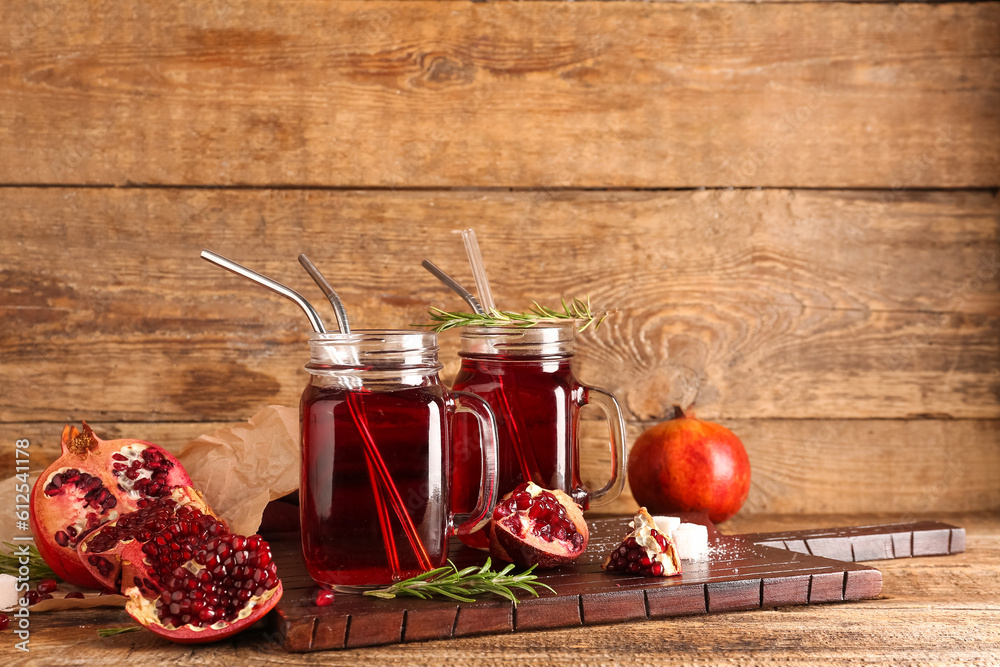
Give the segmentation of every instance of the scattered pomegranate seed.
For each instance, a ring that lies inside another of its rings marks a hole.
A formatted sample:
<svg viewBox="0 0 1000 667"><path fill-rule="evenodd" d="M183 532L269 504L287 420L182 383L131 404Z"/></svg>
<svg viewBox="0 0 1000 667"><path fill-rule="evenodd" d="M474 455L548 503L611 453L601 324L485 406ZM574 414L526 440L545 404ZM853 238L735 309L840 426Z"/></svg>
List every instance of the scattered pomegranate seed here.
<svg viewBox="0 0 1000 667"><path fill-rule="evenodd" d="M334 592L326 589L321 589L317 594L315 604L318 606L327 606L333 603L334 599Z"/></svg>
<svg viewBox="0 0 1000 667"><path fill-rule="evenodd" d="M78 591L71 592L64 595L65 599L82 599L85 597L83 593Z"/></svg>
<svg viewBox="0 0 1000 667"><path fill-rule="evenodd" d="M51 593L56 590L58 584L55 579L47 578L40 581L37 586L37 591L41 594Z"/></svg>
<svg viewBox="0 0 1000 667"><path fill-rule="evenodd" d="M0 631L4 630L8 627L10 622L9 618L6 614L0 613Z"/></svg>
<svg viewBox="0 0 1000 667"><path fill-rule="evenodd" d="M31 589L26 592L24 596L27 600L29 606L36 604L39 600L40 594L35 590Z"/></svg>

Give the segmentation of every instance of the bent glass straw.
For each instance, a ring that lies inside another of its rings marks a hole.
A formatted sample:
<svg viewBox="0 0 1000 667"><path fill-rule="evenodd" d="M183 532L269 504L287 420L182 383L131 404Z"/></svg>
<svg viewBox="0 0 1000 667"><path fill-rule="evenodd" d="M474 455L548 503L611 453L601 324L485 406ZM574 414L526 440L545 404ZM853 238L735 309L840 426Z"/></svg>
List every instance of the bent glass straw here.
<svg viewBox="0 0 1000 667"><path fill-rule="evenodd" d="M296 303L306 314L315 333L325 333L326 330L316 311L307 300L294 290L272 279L207 249L203 249L200 254L202 258L227 270L259 284Z"/></svg>

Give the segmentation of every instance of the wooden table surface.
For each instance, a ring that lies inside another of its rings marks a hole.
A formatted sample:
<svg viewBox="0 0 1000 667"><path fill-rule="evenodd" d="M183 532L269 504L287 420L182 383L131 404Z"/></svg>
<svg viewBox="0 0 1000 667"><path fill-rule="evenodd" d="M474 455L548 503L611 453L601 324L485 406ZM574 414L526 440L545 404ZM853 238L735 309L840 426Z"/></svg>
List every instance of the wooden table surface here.
<svg viewBox="0 0 1000 667"><path fill-rule="evenodd" d="M722 527L729 534L935 519L967 528L967 550L963 554L872 562L884 575L883 593L877 600L717 614L624 624L489 636L309 654L286 654L262 627L216 644L197 646L173 645L145 631L100 639L97 629L131 624L129 617L121 610L88 610L42 613L31 616L30 654L14 650L15 636L8 630L0 634L0 644L12 664L85 664L136 661L147 664L229 664L274 665L327 664L459 665L483 663L521 667L528 665L804 664L954 664L958 662L992 663L1000 653L1000 513L911 515L799 515L738 517Z"/></svg>

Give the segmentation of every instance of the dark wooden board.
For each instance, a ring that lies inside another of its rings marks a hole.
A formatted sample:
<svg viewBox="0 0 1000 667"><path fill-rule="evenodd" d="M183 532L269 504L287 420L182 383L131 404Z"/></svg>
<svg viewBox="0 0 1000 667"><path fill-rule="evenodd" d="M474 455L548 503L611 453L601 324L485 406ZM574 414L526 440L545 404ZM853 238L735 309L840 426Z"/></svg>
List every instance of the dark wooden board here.
<svg viewBox="0 0 1000 667"><path fill-rule="evenodd" d="M965 551L965 529L938 522L922 521L918 522L841 528L757 533L740 537L757 545L784 549L838 560L855 562L909 557L953 554Z"/></svg>
<svg viewBox="0 0 1000 667"><path fill-rule="evenodd" d="M504 600L486 599L470 603L406 598L386 601L338 592L332 605L318 608L314 603L317 587L306 572L298 541L294 537L271 541L286 591L274 615L280 644L288 651L303 652L488 634L599 624L666 617L871 598L881 593L882 573L871 567L852 563L856 556L894 557L956 553L964 549L964 530L946 524L927 522L883 526L727 536L720 534L708 521L712 557L702 562L685 561L682 575L670 578L641 578L607 574L600 569L601 560L626 534L627 517L591 520L591 540L587 551L575 565L541 573L540 579L558 592L521 600L516 606ZM450 555L458 567L481 563L485 555L455 542ZM847 558L822 557L819 553Z"/></svg>

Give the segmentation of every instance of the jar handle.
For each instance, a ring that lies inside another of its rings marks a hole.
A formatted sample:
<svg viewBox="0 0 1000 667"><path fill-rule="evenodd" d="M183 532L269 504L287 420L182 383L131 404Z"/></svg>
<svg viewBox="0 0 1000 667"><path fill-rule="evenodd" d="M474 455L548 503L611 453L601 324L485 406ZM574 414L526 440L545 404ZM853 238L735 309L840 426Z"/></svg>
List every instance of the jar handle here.
<svg viewBox="0 0 1000 667"><path fill-rule="evenodd" d="M589 509L608 505L619 497L624 487L626 462L625 439L625 423L623 414L617 399L609 392L601 388L590 386L583 386L584 391L583 404L593 403L602 409L605 413L609 427L611 438L610 443L612 466L610 481L602 488L590 493L589 498L590 502Z"/></svg>
<svg viewBox="0 0 1000 667"><path fill-rule="evenodd" d="M462 391L451 391L456 406L455 413L468 413L473 415L479 423L480 452L482 457L481 470L480 491L476 507L470 513L454 514L450 517L453 534L468 535L487 525L498 500L498 436L495 416L487 402L477 395Z"/></svg>

